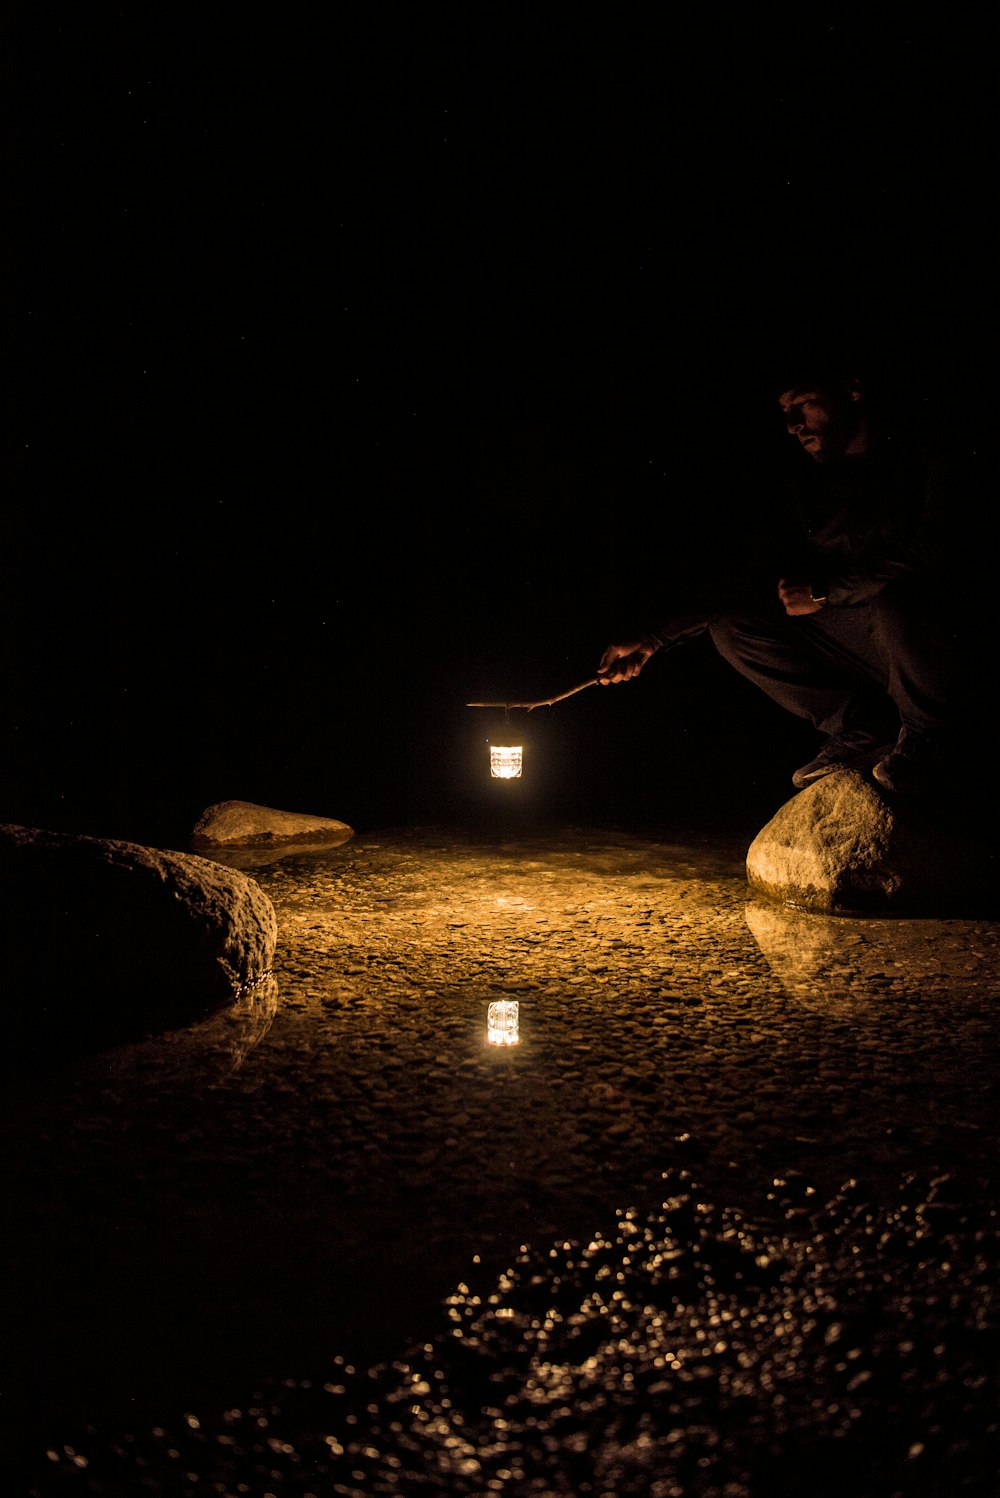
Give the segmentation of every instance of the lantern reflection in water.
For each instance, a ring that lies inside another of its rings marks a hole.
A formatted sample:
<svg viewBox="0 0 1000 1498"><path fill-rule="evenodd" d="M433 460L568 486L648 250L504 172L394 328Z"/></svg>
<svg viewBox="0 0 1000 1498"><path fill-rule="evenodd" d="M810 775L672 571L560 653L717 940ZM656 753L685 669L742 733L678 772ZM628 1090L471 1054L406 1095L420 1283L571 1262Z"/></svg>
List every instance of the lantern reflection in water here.
<svg viewBox="0 0 1000 1498"><path fill-rule="evenodd" d="M487 1019L487 1043L495 1045L513 1045L519 1043L519 1005L517 1001L494 1001L489 1004Z"/></svg>

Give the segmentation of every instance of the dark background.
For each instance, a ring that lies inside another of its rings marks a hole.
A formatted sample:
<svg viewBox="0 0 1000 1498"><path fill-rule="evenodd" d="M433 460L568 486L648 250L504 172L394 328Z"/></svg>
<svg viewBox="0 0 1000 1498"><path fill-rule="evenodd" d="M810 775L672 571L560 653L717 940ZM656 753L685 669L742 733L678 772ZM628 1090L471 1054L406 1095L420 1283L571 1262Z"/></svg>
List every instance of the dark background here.
<svg viewBox="0 0 1000 1498"><path fill-rule="evenodd" d="M500 788L486 774L487 715L466 701L547 697L591 676L605 643L675 605L784 449L770 378L785 349L821 325L853 329L890 390L991 442L995 390L996 122L987 25L944 6L811 12L582 13L575 7L370 7L346 22L316 8L21 5L9 6L3 32L4 163L10 208L3 250L5 425L3 820L178 843L205 804L234 797L342 818L361 830L408 821L520 812L647 825L760 817L787 797L791 768L814 751L815 735L759 699L700 642L654 660L639 681L514 717L533 773Z"/></svg>

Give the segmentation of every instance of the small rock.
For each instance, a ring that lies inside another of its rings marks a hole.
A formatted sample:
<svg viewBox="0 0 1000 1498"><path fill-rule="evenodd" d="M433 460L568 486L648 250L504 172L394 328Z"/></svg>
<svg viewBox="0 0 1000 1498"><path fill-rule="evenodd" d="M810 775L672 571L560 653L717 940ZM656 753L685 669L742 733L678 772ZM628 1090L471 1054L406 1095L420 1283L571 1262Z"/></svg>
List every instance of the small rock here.
<svg viewBox="0 0 1000 1498"><path fill-rule="evenodd" d="M211 805L203 811L192 831L192 847L209 849L219 847L251 847L304 842L335 846L354 837L354 828L334 818L271 808L240 800L228 800Z"/></svg>

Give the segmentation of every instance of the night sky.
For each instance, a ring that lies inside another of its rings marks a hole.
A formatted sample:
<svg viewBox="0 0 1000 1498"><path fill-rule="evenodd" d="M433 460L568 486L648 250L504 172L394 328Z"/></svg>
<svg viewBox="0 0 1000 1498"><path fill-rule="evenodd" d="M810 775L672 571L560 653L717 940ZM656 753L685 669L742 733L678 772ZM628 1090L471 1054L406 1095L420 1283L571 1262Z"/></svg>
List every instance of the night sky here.
<svg viewBox="0 0 1000 1498"><path fill-rule="evenodd" d="M316 7L10 6L3 39L4 165L13 204L2 251L5 342L4 818L172 842L209 801L237 797L340 817L361 828L481 810L468 773L479 731L466 700L547 695L591 676L604 644L671 605L732 517L749 513L755 482L781 440L767 374L782 348L818 324L849 326L922 399L992 418L995 371L995 93L986 23L948 8L850 8L844 16L762 7L679 16L663 7L585 16L575 7L367 7L352 21ZM543 768L533 793L539 812L669 819L682 780L696 812L715 804L779 802L797 754L815 741L761 706L705 648L657 660L632 687L590 690L532 720Z"/></svg>

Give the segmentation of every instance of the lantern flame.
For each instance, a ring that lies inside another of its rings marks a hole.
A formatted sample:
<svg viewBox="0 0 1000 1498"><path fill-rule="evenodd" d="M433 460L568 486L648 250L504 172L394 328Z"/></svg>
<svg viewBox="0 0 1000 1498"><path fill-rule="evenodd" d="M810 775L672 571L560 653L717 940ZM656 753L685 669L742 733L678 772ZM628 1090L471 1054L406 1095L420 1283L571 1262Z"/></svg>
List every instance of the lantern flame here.
<svg viewBox="0 0 1000 1498"><path fill-rule="evenodd" d="M507 779L520 777L522 773L522 746L508 746L490 745L490 768L492 777Z"/></svg>

